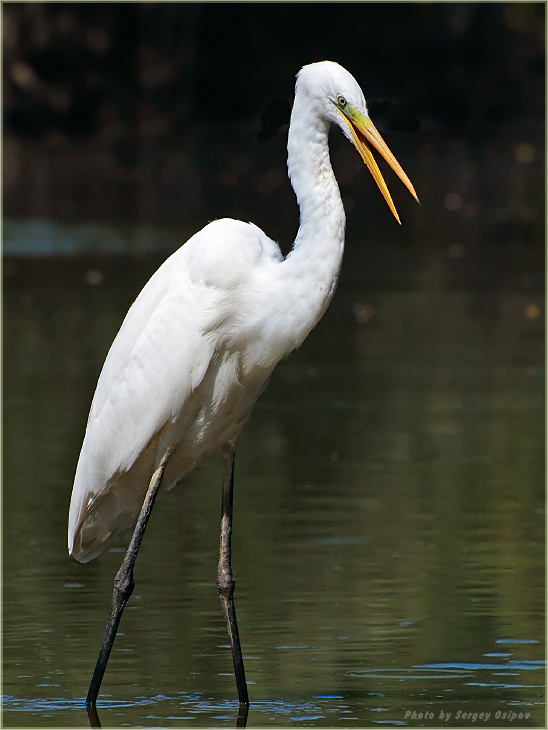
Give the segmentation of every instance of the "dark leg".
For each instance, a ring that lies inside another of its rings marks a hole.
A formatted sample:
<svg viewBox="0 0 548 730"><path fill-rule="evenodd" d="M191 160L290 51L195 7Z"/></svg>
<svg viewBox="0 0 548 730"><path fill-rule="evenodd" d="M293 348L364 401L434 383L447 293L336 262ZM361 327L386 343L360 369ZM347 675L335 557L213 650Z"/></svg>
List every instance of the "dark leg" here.
<svg viewBox="0 0 548 730"><path fill-rule="evenodd" d="M240 706L239 720L245 722L249 702L242 655L239 638L233 596L235 583L231 568L231 541L234 471L235 445L227 442L223 449L223 459L224 469L223 478L222 513L219 558L217 574L217 587L225 617L231 646Z"/></svg>
<svg viewBox="0 0 548 730"><path fill-rule="evenodd" d="M86 707L95 706L98 694L124 608L134 589L133 569L137 555L163 475L165 467L173 449L169 447L151 479L135 529L124 560L115 578L113 594L110 612L105 631L102 645L86 699Z"/></svg>

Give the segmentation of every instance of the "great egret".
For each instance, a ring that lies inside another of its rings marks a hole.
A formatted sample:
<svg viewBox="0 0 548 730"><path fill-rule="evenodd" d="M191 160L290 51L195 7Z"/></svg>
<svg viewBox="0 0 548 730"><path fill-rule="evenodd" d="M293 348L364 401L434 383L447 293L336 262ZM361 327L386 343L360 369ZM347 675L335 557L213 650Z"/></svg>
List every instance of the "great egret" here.
<svg viewBox="0 0 548 730"><path fill-rule="evenodd" d="M249 704L233 599L234 585L231 563L232 502L235 448L240 432L276 364L304 341L323 315L334 292L343 255L345 214L329 158L328 135L330 123L337 125L358 150L398 222L398 215L369 145L377 149L416 199L412 184L370 120L363 94L355 79L337 63L326 61L304 66L298 74L288 136L288 173L300 207L300 227L291 253L284 259L277 244L253 224L225 218L210 223L170 256L146 284L129 311L109 351L98 382L77 467L69 514L68 544L70 554L83 563L96 557L116 534L139 517L125 558L115 579L112 603L103 642L86 701L87 707L94 707L122 611L133 589L133 565L159 487L170 489L210 451L223 448L222 516L217 585L230 637L240 708Z"/></svg>

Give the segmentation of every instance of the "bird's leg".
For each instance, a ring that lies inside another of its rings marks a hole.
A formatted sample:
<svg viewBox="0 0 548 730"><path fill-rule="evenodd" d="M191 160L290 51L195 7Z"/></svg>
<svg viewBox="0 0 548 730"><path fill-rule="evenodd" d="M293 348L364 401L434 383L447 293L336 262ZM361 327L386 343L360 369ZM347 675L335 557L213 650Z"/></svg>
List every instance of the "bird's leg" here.
<svg viewBox="0 0 548 730"><path fill-rule="evenodd" d="M167 462L174 448L170 447L166 451L151 479L127 552L114 581L114 588L110 612L105 630L102 645L88 692L86 700L86 707L95 706L98 694L124 608L134 589L133 569L137 555L162 479Z"/></svg>
<svg viewBox="0 0 548 730"><path fill-rule="evenodd" d="M223 608L231 646L240 707L239 724L242 719L244 726L249 702L244 667L239 637L233 596L235 583L231 568L231 542L233 499L235 445L229 442L223 447L223 482L221 527L219 557L217 576L217 588Z"/></svg>

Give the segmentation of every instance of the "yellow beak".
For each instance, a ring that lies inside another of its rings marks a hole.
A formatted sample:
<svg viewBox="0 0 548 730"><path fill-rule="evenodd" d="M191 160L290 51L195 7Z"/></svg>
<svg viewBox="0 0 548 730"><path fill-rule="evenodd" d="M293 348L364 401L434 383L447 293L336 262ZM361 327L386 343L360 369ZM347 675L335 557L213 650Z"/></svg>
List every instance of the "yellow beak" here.
<svg viewBox="0 0 548 730"><path fill-rule="evenodd" d="M382 156L398 176L416 200L419 201L413 185L369 118L365 117L348 105L344 111L338 109L349 123L354 143L363 160L367 166L397 221L401 224L399 217L391 197L390 193L369 146L372 145Z"/></svg>

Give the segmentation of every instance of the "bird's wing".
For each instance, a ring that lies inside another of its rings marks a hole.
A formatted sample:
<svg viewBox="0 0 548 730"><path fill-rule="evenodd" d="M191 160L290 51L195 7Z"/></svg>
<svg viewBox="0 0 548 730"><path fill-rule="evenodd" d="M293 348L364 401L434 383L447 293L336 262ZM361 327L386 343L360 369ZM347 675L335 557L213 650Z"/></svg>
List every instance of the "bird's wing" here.
<svg viewBox="0 0 548 730"><path fill-rule="evenodd" d="M98 501L103 499L119 475L129 470L163 426L182 414L192 395L201 382L233 319L241 299L239 295L252 270L265 261L274 261L280 258L279 249L257 227L237 221L221 220L208 225L171 256L150 279L130 309L109 351L97 384L75 477L69 517L69 551L79 557L73 550L76 535L86 514L90 514ZM124 527L133 515L136 506L127 507L126 519L122 516L124 505L117 505L117 515L113 517ZM116 533L105 527L108 536Z"/></svg>
<svg viewBox="0 0 548 730"><path fill-rule="evenodd" d="M109 351L99 378L92 404L76 473L69 517L69 545L70 549L83 515L110 485L115 475L129 470L154 436L167 422L183 410L191 394L202 380L215 349L215 343L200 331L197 302L205 306L214 299L214 291L192 284L180 250L159 269L144 288L130 309Z"/></svg>

